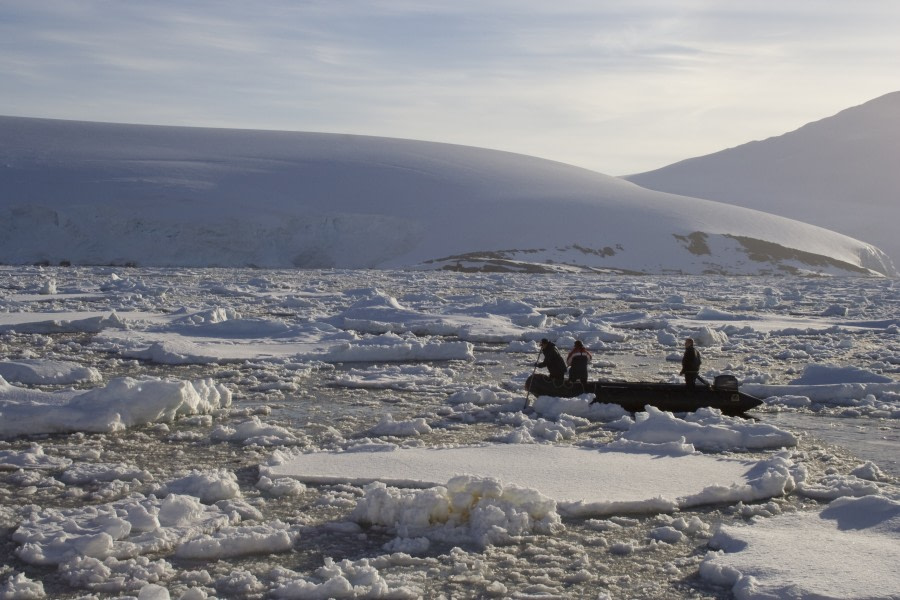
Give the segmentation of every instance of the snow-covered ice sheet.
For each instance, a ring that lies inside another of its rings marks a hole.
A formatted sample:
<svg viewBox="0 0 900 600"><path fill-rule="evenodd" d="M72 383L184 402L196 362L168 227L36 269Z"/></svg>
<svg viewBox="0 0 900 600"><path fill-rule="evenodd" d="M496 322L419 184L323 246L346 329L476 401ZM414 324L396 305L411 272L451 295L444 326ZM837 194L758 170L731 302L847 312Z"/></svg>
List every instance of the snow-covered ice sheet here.
<svg viewBox="0 0 900 600"><path fill-rule="evenodd" d="M721 549L709 554L700 568L701 575L711 581L732 586L735 597L740 600L788 598L802 598L822 600L887 599L900 599L900 545L896 542L900 531L900 502L879 495L870 495L860 498L840 498L821 511L799 513L759 519L747 526L721 528L711 541L711 546Z"/></svg>
<svg viewBox="0 0 900 600"><path fill-rule="evenodd" d="M600 515L618 512L642 512L669 511L705 503L752 501L779 495L793 488L794 482L789 471L790 462L777 459L758 462L715 457L696 454L675 456L642 452L622 452L561 445L526 444L499 444L482 446L447 448L406 448L380 452L326 452L302 454L263 469L268 477L293 477L305 482L352 482L358 484L377 481L400 486L423 487L443 485L454 477L465 475L494 479L537 491L556 501L563 512L579 515Z"/></svg>
<svg viewBox="0 0 900 600"><path fill-rule="evenodd" d="M0 377L0 436L7 437L30 434L78 432L116 432L132 426L172 421L179 416L208 413L231 404L231 390L210 380L188 381L138 380L130 378L118 378L111 381L108 385L81 392L67 390L55 392L46 392L21 388L9 384Z"/></svg>
<svg viewBox="0 0 900 600"><path fill-rule="evenodd" d="M99 383L102 379L102 374L94 367L84 367L76 363L67 361L36 359L22 359L11 361L0 361L0 376L7 381L25 384L69 384L81 382Z"/></svg>

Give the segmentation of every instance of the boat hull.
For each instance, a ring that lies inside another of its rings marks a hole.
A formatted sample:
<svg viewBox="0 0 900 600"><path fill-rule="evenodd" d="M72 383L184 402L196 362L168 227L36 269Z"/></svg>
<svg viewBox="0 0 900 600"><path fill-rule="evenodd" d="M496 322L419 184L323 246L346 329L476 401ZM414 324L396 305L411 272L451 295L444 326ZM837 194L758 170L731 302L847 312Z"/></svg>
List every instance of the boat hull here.
<svg viewBox="0 0 900 600"><path fill-rule="evenodd" d="M714 386L707 387L700 385L690 388L684 384L633 382L592 381L585 384L565 382L557 385L544 375L532 375L526 381L526 388L533 396L575 397L590 393L595 396L591 402L598 402L616 404L631 412L643 411L647 405L669 412L692 412L705 407L720 409L723 414L734 416L740 415L749 410L763 404L762 400L739 391L734 387L723 388Z"/></svg>

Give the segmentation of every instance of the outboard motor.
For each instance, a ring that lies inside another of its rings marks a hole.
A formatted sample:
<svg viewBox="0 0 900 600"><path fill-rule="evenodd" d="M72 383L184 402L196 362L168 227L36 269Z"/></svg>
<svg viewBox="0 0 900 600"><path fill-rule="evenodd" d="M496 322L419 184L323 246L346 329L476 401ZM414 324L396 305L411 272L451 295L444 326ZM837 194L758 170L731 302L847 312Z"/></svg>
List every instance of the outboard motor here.
<svg viewBox="0 0 900 600"><path fill-rule="evenodd" d="M732 375L723 374L715 377L714 380L713 386L715 389L738 392L739 383L736 377Z"/></svg>

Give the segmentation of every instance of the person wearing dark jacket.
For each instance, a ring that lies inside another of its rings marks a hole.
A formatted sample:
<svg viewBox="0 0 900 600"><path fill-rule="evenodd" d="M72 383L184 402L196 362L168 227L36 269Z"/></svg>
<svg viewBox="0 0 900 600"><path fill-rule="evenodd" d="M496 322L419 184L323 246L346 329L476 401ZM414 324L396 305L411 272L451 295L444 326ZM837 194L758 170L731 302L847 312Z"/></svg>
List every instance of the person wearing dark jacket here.
<svg viewBox="0 0 900 600"><path fill-rule="evenodd" d="M573 348L566 358L566 363L569 367L569 381L574 382L579 381L586 385L588 381L588 364L592 358L591 354L584 346L580 340L576 340Z"/></svg>
<svg viewBox="0 0 900 600"><path fill-rule="evenodd" d="M566 363L555 344L545 338L541 340L540 345L544 360L537 363L535 366L539 368L544 367L548 369L550 379L555 383L559 384L563 383L567 369Z"/></svg>
<svg viewBox="0 0 900 600"><path fill-rule="evenodd" d="M679 374L684 376L685 382L688 387L695 387L695 381L699 379L703 384L709 386L708 382L699 375L700 367L702 363L701 355L694 345L694 340L688 337L685 341L685 351L682 360L682 368Z"/></svg>

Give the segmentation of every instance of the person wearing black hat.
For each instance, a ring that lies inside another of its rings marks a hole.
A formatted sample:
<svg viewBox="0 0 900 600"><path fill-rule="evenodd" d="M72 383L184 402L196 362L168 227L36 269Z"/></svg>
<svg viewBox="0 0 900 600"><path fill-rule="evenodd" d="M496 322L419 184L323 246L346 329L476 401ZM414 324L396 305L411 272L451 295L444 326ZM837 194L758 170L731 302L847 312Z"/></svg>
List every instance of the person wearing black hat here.
<svg viewBox="0 0 900 600"><path fill-rule="evenodd" d="M544 337L540 343L541 351L545 360L536 363L535 367L546 367L549 372L549 376L552 381L557 384L563 384L567 370L567 366L565 361L556 345Z"/></svg>
<svg viewBox="0 0 900 600"><path fill-rule="evenodd" d="M684 376L685 382L689 388L694 388L696 380L700 380L704 385L709 386L708 382L698 374L702 363L701 355L694 345L694 340L688 337L685 341L685 351L682 360L682 368L680 374Z"/></svg>

